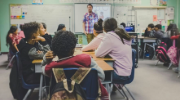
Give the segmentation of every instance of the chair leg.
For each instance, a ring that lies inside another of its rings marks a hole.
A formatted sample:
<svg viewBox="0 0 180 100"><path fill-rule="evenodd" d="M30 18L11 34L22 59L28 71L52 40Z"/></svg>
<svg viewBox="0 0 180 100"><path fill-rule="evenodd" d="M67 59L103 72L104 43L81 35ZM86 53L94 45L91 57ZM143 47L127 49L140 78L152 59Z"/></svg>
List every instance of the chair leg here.
<svg viewBox="0 0 180 100"><path fill-rule="evenodd" d="M156 67L157 65L159 61L159 59L155 65Z"/></svg>
<svg viewBox="0 0 180 100"><path fill-rule="evenodd" d="M15 57L15 54L11 59L6 68L6 70L7 70Z"/></svg>
<svg viewBox="0 0 180 100"><path fill-rule="evenodd" d="M172 61L169 65L168 70L171 68L172 64Z"/></svg>
<svg viewBox="0 0 180 100"><path fill-rule="evenodd" d="M30 95L33 90L31 89L30 88L23 99L24 100L26 100L29 95L29 93Z"/></svg>
<svg viewBox="0 0 180 100"><path fill-rule="evenodd" d="M135 100L134 96L132 94L126 86L124 86L132 98L134 100Z"/></svg>
<svg viewBox="0 0 180 100"><path fill-rule="evenodd" d="M120 84L121 89L126 97L128 99L126 100L130 100L129 99L124 90L122 86Z"/></svg>
<svg viewBox="0 0 180 100"><path fill-rule="evenodd" d="M127 98L125 96L121 91L116 85L114 85L122 96L125 98Z"/></svg>

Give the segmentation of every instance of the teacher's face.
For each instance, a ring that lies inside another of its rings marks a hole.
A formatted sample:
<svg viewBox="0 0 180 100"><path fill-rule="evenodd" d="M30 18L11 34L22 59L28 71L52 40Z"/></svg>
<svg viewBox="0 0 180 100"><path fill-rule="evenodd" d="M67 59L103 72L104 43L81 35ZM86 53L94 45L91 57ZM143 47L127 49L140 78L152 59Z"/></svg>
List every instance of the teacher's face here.
<svg viewBox="0 0 180 100"><path fill-rule="evenodd" d="M88 7L88 12L91 13L93 8L91 7L93 6L88 6L87 9Z"/></svg>

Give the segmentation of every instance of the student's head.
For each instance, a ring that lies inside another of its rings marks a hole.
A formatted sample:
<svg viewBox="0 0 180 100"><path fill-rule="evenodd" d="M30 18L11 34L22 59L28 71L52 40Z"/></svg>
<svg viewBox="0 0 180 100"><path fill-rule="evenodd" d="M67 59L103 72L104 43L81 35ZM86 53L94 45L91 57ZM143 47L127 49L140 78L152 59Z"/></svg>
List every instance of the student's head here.
<svg viewBox="0 0 180 100"><path fill-rule="evenodd" d="M90 12L91 14L93 7L93 5L92 4L88 4L87 6L89 14Z"/></svg>
<svg viewBox="0 0 180 100"><path fill-rule="evenodd" d="M98 22L94 24L94 28L93 32L94 30L93 34L96 36L101 33L103 33L103 29L102 25L103 21L102 19L98 19Z"/></svg>
<svg viewBox="0 0 180 100"><path fill-rule="evenodd" d="M45 33L47 31L47 27L45 23L42 23L43 26L45 30Z"/></svg>
<svg viewBox="0 0 180 100"><path fill-rule="evenodd" d="M66 28L64 24L59 24L57 31L61 30L66 31Z"/></svg>
<svg viewBox="0 0 180 100"><path fill-rule="evenodd" d="M170 31L171 32L171 36L175 35L179 35L179 31L176 24L170 24L167 29L167 31Z"/></svg>
<svg viewBox="0 0 180 100"><path fill-rule="evenodd" d="M125 29L126 25L125 23L124 23L119 24L122 25Z"/></svg>
<svg viewBox="0 0 180 100"><path fill-rule="evenodd" d="M126 33L123 29L117 27L117 23L116 19L112 18L107 18L104 22L104 31L107 32L113 31L119 36L122 41L123 45L124 43L123 39L130 41L131 39L130 35Z"/></svg>
<svg viewBox="0 0 180 100"><path fill-rule="evenodd" d="M15 26L11 26L6 37L6 44L8 47L9 43L10 45L12 41L11 40L9 37L10 34L17 35L18 33L18 28Z"/></svg>
<svg viewBox="0 0 180 100"><path fill-rule="evenodd" d="M148 27L149 29L153 30L154 28L154 24L149 24Z"/></svg>
<svg viewBox="0 0 180 100"><path fill-rule="evenodd" d="M161 24L157 24L155 27L155 31L158 31L162 29L162 25Z"/></svg>
<svg viewBox="0 0 180 100"><path fill-rule="evenodd" d="M167 29L167 31L169 31L173 29L178 29L176 24L170 24Z"/></svg>
<svg viewBox="0 0 180 100"><path fill-rule="evenodd" d="M46 34L45 27L44 29L42 22L40 25L39 32L40 36L44 36Z"/></svg>
<svg viewBox="0 0 180 100"><path fill-rule="evenodd" d="M20 27L21 31L23 31L23 24L21 24Z"/></svg>
<svg viewBox="0 0 180 100"><path fill-rule="evenodd" d="M27 40L34 39L38 36L39 36L40 24L36 22L32 22L24 24L23 29L25 36Z"/></svg>
<svg viewBox="0 0 180 100"><path fill-rule="evenodd" d="M75 36L72 32L68 31L64 31L60 30L62 31L57 31L57 32L53 38L52 41L52 50L54 53L56 55L60 58L71 56L75 53L74 52L76 45L77 41Z"/></svg>

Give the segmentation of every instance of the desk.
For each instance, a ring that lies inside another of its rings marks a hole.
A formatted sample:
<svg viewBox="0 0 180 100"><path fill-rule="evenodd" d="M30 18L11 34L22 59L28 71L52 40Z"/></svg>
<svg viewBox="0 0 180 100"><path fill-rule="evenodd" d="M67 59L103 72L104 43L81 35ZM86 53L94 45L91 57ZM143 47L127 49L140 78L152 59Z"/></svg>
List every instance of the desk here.
<svg viewBox="0 0 180 100"><path fill-rule="evenodd" d="M93 52L83 52L79 50L81 49L77 48L75 51L74 55L83 54L88 54L93 57L94 61L95 60L99 67L100 67L104 70L105 76L105 80L101 83L106 85L106 88L109 94L109 99L111 94L112 88L113 85L110 83L112 83L113 71L114 69L112 68L114 64L114 61L116 61L111 58L99 58L95 57L95 53ZM41 73L40 81L39 96L39 100L41 100L42 95L42 91L43 77L41 66L42 59L38 59L40 60L35 60L31 63L35 64L35 73ZM53 61L57 61L58 59L57 57L53 59Z"/></svg>

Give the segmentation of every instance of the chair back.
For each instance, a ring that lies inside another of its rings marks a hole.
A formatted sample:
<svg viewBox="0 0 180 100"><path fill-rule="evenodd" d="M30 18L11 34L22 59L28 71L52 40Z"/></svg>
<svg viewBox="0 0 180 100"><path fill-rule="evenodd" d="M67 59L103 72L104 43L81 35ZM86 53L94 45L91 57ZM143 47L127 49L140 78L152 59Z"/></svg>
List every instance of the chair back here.
<svg viewBox="0 0 180 100"><path fill-rule="evenodd" d="M26 89L31 89L39 87L39 84L26 84L23 77L22 72L22 64L20 58L20 54L18 51L15 55L16 61L17 62L18 74L19 78L22 82L22 87Z"/></svg>
<svg viewBox="0 0 180 100"><path fill-rule="evenodd" d="M98 86L99 88L98 81L98 75L96 70L95 69L91 69L91 70L80 84L84 91L85 91L87 100L95 100L98 96ZM70 79L75 73L78 69L79 68L64 68L64 72L66 76L66 77L69 81ZM55 74L52 74L51 83L50 89L51 91L56 84L56 81L54 75Z"/></svg>

